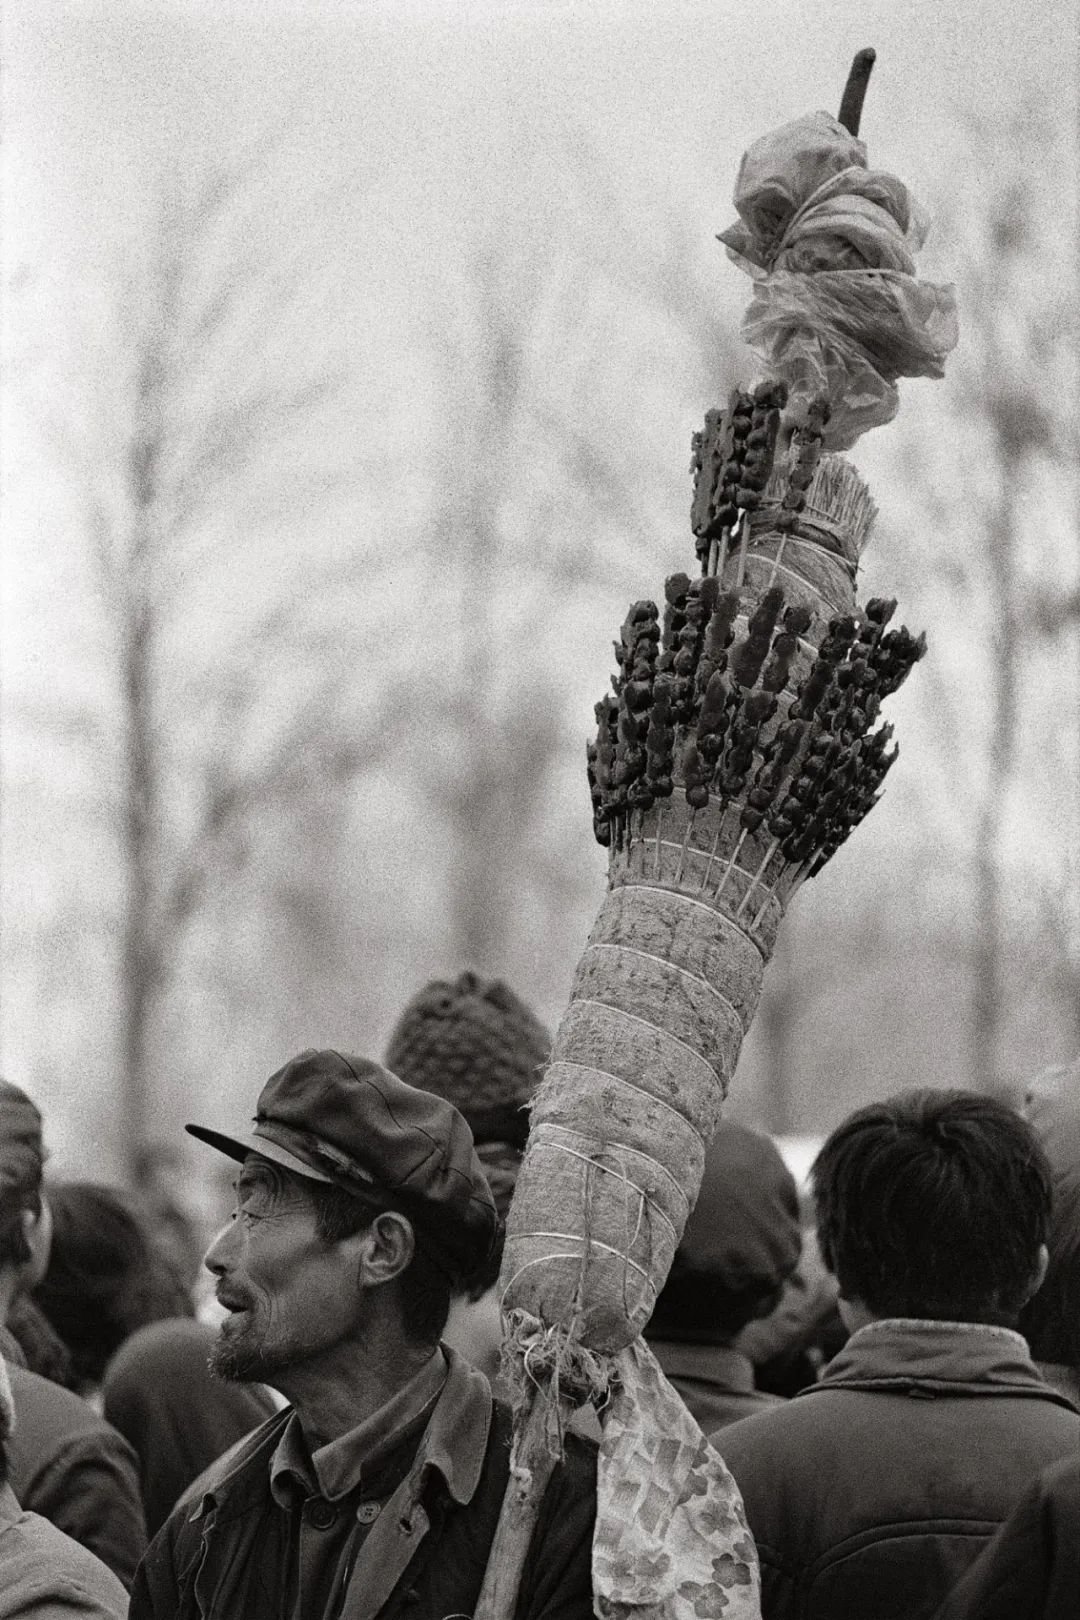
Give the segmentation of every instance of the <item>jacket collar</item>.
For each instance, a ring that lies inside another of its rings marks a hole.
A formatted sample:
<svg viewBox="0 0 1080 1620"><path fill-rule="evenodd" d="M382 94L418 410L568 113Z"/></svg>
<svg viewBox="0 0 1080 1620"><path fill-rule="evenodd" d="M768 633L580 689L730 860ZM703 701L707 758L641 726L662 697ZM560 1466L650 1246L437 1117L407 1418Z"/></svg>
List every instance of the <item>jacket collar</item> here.
<svg viewBox="0 0 1080 1620"><path fill-rule="evenodd" d="M693 1379L728 1392L749 1393L755 1390L754 1366L750 1359L733 1347L662 1340L649 1340L649 1346L666 1377Z"/></svg>
<svg viewBox="0 0 1080 1620"><path fill-rule="evenodd" d="M425 1413L434 1407L447 1375L447 1359L437 1348L418 1372L375 1412L342 1436L310 1452L297 1414L294 1410L270 1462L271 1491L279 1505L286 1506L290 1498L289 1481L294 1481L305 1494L317 1493L336 1501L357 1487L403 1439L405 1432L420 1424Z"/></svg>
<svg viewBox="0 0 1080 1620"><path fill-rule="evenodd" d="M422 1472L434 1470L440 1474L452 1499L460 1505L467 1505L475 1494L482 1472L492 1418L492 1399L489 1385L485 1376L444 1344L443 1349L449 1364L446 1380L420 1447L417 1461Z"/></svg>
<svg viewBox="0 0 1080 1620"><path fill-rule="evenodd" d="M1044 1398L1073 1410L1072 1403L1052 1389L1036 1368L1023 1337L1010 1329L986 1325L897 1318L878 1320L857 1331L824 1370L818 1383L801 1392L799 1398L822 1390L842 1388L982 1395L1008 1393Z"/></svg>
<svg viewBox="0 0 1080 1620"><path fill-rule="evenodd" d="M432 1469L441 1476L452 1499L463 1506L472 1500L481 1475L492 1416L491 1390L485 1377L446 1345L441 1348L448 1364L446 1376L408 1477L414 1499L418 1497ZM201 1518L212 1509L218 1522L246 1511L269 1490L272 1460L292 1417L291 1407L269 1419L242 1448L222 1478L201 1496L191 1518Z"/></svg>

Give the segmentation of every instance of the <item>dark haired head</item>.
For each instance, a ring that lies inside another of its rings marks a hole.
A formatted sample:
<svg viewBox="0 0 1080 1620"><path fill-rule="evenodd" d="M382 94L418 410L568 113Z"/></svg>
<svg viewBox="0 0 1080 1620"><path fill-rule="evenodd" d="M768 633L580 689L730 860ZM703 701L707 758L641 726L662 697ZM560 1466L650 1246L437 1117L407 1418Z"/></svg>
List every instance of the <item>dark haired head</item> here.
<svg viewBox="0 0 1080 1620"><path fill-rule="evenodd" d="M33 1297L70 1353L76 1388L98 1385L110 1358L131 1333L150 1322L193 1313L190 1299L121 1192L99 1184L74 1182L50 1187L49 1200L53 1224L52 1246L47 1270Z"/></svg>
<svg viewBox="0 0 1080 1620"><path fill-rule="evenodd" d="M449 1313L453 1286L450 1276L418 1245L410 1263L398 1278L403 1325L410 1338L419 1344L436 1345L442 1335ZM381 1211L378 1207L337 1186L308 1180L303 1183L314 1208L316 1233L327 1244L338 1243L364 1230Z"/></svg>
<svg viewBox="0 0 1080 1620"><path fill-rule="evenodd" d="M981 1095L960 1091L914 1090L855 1112L834 1131L821 1150L812 1172L820 1248L827 1265L838 1278L842 1296L865 1306L873 1315L1013 1325L1037 1280L1040 1248L1046 1241L1051 1207L1051 1180L1047 1160L1032 1131L1010 1107Z"/></svg>
<svg viewBox="0 0 1080 1620"><path fill-rule="evenodd" d="M1054 1184L1053 1205L1048 1243L1049 1263L1043 1283L1021 1313L1018 1326L1027 1339L1034 1360L1080 1369L1080 1168L1056 1179Z"/></svg>

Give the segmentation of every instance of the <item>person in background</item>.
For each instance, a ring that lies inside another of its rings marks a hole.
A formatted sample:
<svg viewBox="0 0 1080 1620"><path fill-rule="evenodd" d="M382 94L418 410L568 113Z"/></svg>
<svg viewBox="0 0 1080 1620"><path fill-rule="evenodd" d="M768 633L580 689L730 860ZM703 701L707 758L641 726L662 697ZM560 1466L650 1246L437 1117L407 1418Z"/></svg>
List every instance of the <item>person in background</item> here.
<svg viewBox="0 0 1080 1620"><path fill-rule="evenodd" d="M803 1222L802 1252L799 1264L786 1282L776 1307L766 1316L750 1321L740 1334L735 1347L752 1362L757 1389L789 1398L817 1379L823 1365L843 1347L848 1335L838 1314L836 1282L823 1263L814 1229Z"/></svg>
<svg viewBox="0 0 1080 1620"><path fill-rule="evenodd" d="M175 1319L150 1324L128 1337L104 1372L103 1409L105 1417L128 1441L138 1457L142 1497L148 1535L153 1538L187 1487L231 1447L274 1413L276 1404L270 1392L257 1383L230 1383L212 1375L209 1364L217 1332L212 1326L190 1319Z"/></svg>
<svg viewBox="0 0 1080 1620"><path fill-rule="evenodd" d="M735 1345L742 1328L772 1310L800 1257L801 1235L796 1184L770 1139L732 1122L722 1122L707 1152L701 1189L645 1334L662 1369L704 1431L713 1430L778 1402L778 1398L755 1390L753 1363Z"/></svg>
<svg viewBox="0 0 1080 1620"><path fill-rule="evenodd" d="M4 1329L0 1331L0 1353L16 1365L22 1366L67 1389L74 1389L75 1379L70 1353L32 1297L24 1292L14 1298L8 1311Z"/></svg>
<svg viewBox="0 0 1080 1620"><path fill-rule="evenodd" d="M1054 1178L1052 1215L1048 1241L1049 1261L1043 1285L1023 1309L1017 1325L1029 1344L1030 1353L1048 1382L1080 1407L1080 1166Z"/></svg>
<svg viewBox="0 0 1080 1620"><path fill-rule="evenodd" d="M812 1177L821 1252L839 1282L841 1312L852 1336L815 1385L779 1407L721 1430L716 1443L739 1486L761 1561L763 1620L814 1614L816 1620L922 1620L932 1614L1041 1470L1080 1447L1080 1413L1041 1377L1015 1324L1043 1277L1051 1206L1050 1167L1030 1127L1005 1105L964 1091L913 1091L855 1112L829 1137L815 1164Z"/></svg>
<svg viewBox="0 0 1080 1620"><path fill-rule="evenodd" d="M154 1539L135 1579L130 1620L195 1620L195 1616L318 1616L362 1611L370 1619L407 1608L418 1620L475 1611L508 1479L510 1419L479 1372L439 1344L452 1296L488 1258L497 1228L497 1214L464 1119L447 1101L411 1087L375 1063L332 1051L304 1052L272 1076L259 1095L254 1130L235 1137L192 1125L190 1132L240 1163L236 1215L205 1256L226 1312L214 1351L214 1369L227 1380L269 1382L292 1402L213 1468L193 1507L182 1501ZM533 1620L592 1620L591 1548L595 1508L595 1455L572 1438L545 1492L523 1573L519 1613Z"/></svg>
<svg viewBox="0 0 1080 1620"><path fill-rule="evenodd" d="M191 1199L191 1182L184 1157L175 1144L158 1141L144 1145L134 1158L134 1209L156 1249L164 1256L170 1268L189 1295L202 1274L202 1257L205 1246L196 1209Z"/></svg>
<svg viewBox="0 0 1080 1620"><path fill-rule="evenodd" d="M115 1575L94 1555L55 1527L48 1519L22 1509L8 1482L7 1449L15 1421L14 1405L7 1368L0 1357L0 1620L124 1620L128 1609L127 1593Z"/></svg>
<svg viewBox="0 0 1080 1620"><path fill-rule="evenodd" d="M505 1223L529 1131L528 1107L550 1054L551 1036L531 1011L501 980L486 980L467 970L453 982L431 981L408 1003L389 1039L385 1057L387 1067L407 1083L449 1100L466 1117L502 1223ZM497 1284L502 1250L502 1224L498 1242L469 1291L453 1298L445 1341L486 1374L498 1394L501 1325Z"/></svg>
<svg viewBox="0 0 1080 1620"><path fill-rule="evenodd" d="M1080 1169L1080 1056L1070 1063L1052 1066L1040 1072L1027 1088L1022 1111L1042 1145L1055 1175Z"/></svg>
<svg viewBox="0 0 1080 1620"><path fill-rule="evenodd" d="M102 1560L127 1586L146 1544L136 1460L126 1441L78 1396L19 1365L8 1367L16 1422L6 1451L9 1481L23 1509L43 1516ZM0 1320L5 1320L13 1302L41 1281L48 1265L51 1231L50 1210L42 1188L44 1155L40 1113L24 1091L0 1080Z"/></svg>
<svg viewBox="0 0 1080 1620"><path fill-rule="evenodd" d="M49 1194L52 1219L51 1251L45 1273L32 1296L69 1352L76 1391L99 1406L101 1385L108 1362L132 1332L152 1322L194 1314L192 1300L168 1258L160 1252L123 1193L114 1188L87 1182L51 1184Z"/></svg>
<svg viewBox="0 0 1080 1620"><path fill-rule="evenodd" d="M1080 1456L1074 1456L1044 1471L1026 1491L1004 1524L947 1598L934 1620L1075 1620L1080 1610Z"/></svg>

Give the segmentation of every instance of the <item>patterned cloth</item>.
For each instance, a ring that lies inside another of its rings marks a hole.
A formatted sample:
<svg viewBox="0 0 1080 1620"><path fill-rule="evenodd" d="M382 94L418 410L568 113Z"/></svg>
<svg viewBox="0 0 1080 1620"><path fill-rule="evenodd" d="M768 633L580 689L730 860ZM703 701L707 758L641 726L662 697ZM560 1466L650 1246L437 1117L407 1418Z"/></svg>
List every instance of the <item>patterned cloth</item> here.
<svg viewBox="0 0 1080 1620"><path fill-rule="evenodd" d="M597 1519L593 1545L594 1602L601 1620L761 1620L758 1559L736 1483L718 1453L710 1445L640 1338L617 1357L619 1382L604 1413L597 1482Z"/></svg>

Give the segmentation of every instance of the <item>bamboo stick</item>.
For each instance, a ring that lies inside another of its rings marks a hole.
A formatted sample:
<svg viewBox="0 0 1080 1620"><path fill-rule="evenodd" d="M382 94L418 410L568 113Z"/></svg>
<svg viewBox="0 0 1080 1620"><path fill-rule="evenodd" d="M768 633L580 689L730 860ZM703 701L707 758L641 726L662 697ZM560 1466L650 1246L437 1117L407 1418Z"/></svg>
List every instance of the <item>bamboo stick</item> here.
<svg viewBox="0 0 1080 1620"><path fill-rule="evenodd" d="M543 1388L535 1387L526 1398L528 1407L522 1422L515 1424L515 1436L511 1452L509 1477L481 1591L474 1614L474 1620L512 1620L516 1607L523 1569L543 1499L556 1460L547 1437L552 1398Z"/></svg>

